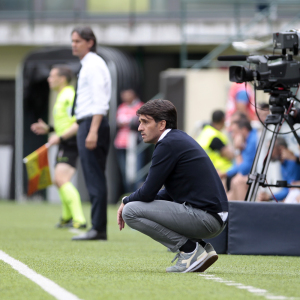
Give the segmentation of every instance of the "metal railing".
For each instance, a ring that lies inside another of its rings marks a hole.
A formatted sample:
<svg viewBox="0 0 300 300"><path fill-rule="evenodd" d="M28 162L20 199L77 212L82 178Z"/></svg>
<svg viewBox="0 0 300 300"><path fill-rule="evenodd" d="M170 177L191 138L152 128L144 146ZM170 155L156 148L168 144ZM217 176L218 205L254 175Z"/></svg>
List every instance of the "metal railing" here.
<svg viewBox="0 0 300 300"><path fill-rule="evenodd" d="M182 34L181 53L181 68L195 68L199 69L210 66L212 63L216 64L215 58L218 56L231 46L233 41L240 41L248 38L252 38L259 34L259 32L254 33L252 29L260 23L264 21L267 25L270 37L272 37L273 29L274 25L281 21L282 26L280 27L280 31L288 30L290 26L296 25L300 19L300 2L296 1L281 1L277 0L263 1L226 1L225 5L223 1L218 1L220 4L220 10L223 14L223 19L230 16L235 25L234 33L228 31L228 34L222 35L219 45L212 50L200 60L192 60L188 59L188 45L200 40L206 39L208 34L206 36L198 34L191 35L187 31L188 22L191 8L194 4L194 8L199 7L205 7L205 1L189 0L182 0L182 17L181 30ZM222 17L217 20L221 21ZM231 10L227 8L231 6Z"/></svg>
<svg viewBox="0 0 300 300"><path fill-rule="evenodd" d="M268 0L255 1L247 0L188 0L123 0L113 1L107 0L95 1L73 0L0 0L0 20L24 20L43 21L55 19L60 19L65 21L84 20L97 20L103 22L120 21L137 22L146 20L157 21L163 21L171 20L180 22L183 18L186 20L197 20L201 19L210 21L215 20L233 19L236 20L236 27L239 28L239 23L241 19L251 19L256 12L263 9L271 3L275 3L280 9L280 14L276 13L278 18L289 18L293 16L300 4L298 0L278 0L274 1Z"/></svg>

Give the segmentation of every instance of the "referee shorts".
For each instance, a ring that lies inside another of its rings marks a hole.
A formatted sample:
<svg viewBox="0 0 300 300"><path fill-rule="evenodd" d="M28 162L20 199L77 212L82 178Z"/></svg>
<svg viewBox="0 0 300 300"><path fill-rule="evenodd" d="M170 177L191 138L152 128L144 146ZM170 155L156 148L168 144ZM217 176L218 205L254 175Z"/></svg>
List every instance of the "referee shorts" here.
<svg viewBox="0 0 300 300"><path fill-rule="evenodd" d="M65 141L60 144L59 145L58 154L57 152L56 161L56 165L59 163L66 163L75 168L76 168L77 159L78 155L78 151L76 141L76 136L70 139Z"/></svg>

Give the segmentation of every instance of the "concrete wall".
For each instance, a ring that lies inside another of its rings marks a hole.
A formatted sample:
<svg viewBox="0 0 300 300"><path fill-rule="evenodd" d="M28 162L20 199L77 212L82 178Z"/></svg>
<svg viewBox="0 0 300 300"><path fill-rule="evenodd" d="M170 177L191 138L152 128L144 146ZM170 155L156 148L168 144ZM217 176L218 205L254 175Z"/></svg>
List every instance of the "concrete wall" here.
<svg viewBox="0 0 300 300"><path fill-rule="evenodd" d="M185 131L190 135L194 136L197 125L199 122L210 121L211 113L216 109L221 109L225 110L228 90L230 83L228 77L228 70L219 70L211 69L209 70L188 70L186 74L185 106Z"/></svg>
<svg viewBox="0 0 300 300"><path fill-rule="evenodd" d="M24 59L28 53L35 49L39 48L38 47L32 46L0 46L0 66L1 64L0 73L0 79L15 79L17 67L20 63L24 61Z"/></svg>

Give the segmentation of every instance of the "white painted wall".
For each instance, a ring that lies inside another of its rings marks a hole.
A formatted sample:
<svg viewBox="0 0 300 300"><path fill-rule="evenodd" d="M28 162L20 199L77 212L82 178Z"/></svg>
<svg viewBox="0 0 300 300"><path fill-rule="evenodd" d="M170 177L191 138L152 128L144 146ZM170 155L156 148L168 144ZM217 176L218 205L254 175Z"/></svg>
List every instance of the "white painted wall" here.
<svg viewBox="0 0 300 300"><path fill-rule="evenodd" d="M10 186L11 180L12 163L13 153L13 147L9 145L1 145L0 148L0 199L9 199Z"/></svg>
<svg viewBox="0 0 300 300"><path fill-rule="evenodd" d="M210 69L206 70L188 70L186 73L185 107L185 131L194 137L196 127L199 122L210 121L212 112L217 109L225 110L228 91L230 84L228 77L228 70L223 70Z"/></svg>

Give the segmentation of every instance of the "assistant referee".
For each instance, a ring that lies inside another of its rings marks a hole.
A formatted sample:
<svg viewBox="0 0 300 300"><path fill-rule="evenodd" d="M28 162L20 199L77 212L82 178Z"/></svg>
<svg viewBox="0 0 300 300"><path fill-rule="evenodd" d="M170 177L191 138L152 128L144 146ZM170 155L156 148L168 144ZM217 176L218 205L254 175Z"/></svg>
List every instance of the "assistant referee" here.
<svg viewBox="0 0 300 300"><path fill-rule="evenodd" d="M71 116L71 111L73 104L75 92L73 87L70 83L73 74L69 67L65 65L54 65L51 70L48 79L50 89L58 92L57 98L53 110L54 128L48 125L40 118L38 122L31 125L31 130L37 134L46 134L55 130L55 134L50 137L48 141L49 145L59 144L59 147L56 159L55 174L54 181L58 189L62 204L62 216L60 221L56 226L60 228L65 227L86 228L86 221L82 209L80 196L78 191L75 186L71 183L71 179L76 170L76 164L78 153L75 134L78 127L74 117ZM70 136L63 138L67 132L71 132Z"/></svg>

